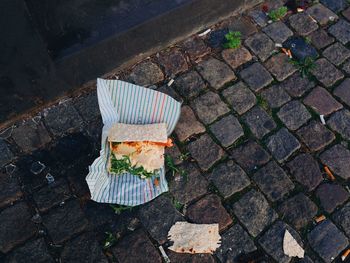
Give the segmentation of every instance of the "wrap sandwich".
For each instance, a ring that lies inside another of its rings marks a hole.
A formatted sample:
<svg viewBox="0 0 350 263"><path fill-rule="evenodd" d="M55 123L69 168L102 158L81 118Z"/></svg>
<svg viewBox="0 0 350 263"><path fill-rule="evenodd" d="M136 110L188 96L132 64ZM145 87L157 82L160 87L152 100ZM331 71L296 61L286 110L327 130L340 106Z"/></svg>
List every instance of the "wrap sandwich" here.
<svg viewBox="0 0 350 263"><path fill-rule="evenodd" d="M130 173L141 178L148 178L156 174L159 169L163 167L164 163L164 153L165 147L172 147L172 140L167 138L166 123L141 125L136 125L119 123L114 125L113 125L108 134L108 139L110 147L110 155L108 161L108 169L109 173L117 175L124 173Z"/></svg>

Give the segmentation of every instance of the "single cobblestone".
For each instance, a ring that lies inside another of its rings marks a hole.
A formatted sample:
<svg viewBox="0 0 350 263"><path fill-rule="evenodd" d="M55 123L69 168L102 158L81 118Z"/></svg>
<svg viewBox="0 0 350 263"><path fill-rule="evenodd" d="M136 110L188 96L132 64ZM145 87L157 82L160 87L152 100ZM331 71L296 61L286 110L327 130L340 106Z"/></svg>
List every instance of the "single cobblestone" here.
<svg viewBox="0 0 350 263"><path fill-rule="evenodd" d="M288 94L293 97L299 97L303 96L306 92L315 87L315 83L311 81L310 81L306 78L302 78L299 73L294 73L291 77L279 84L283 89L285 89Z"/></svg>
<svg viewBox="0 0 350 263"><path fill-rule="evenodd" d="M206 124L209 124L213 122L219 117L229 112L230 110L227 106L220 98L216 93L210 91L206 93L195 99L191 105L194 110L197 114L200 119Z"/></svg>
<svg viewBox="0 0 350 263"><path fill-rule="evenodd" d="M187 208L186 215L191 222L198 224L208 224L219 223L219 230L221 231L227 228L233 222L230 216L222 205L219 197L213 194L211 194L201 199Z"/></svg>
<svg viewBox="0 0 350 263"><path fill-rule="evenodd" d="M201 38L197 37L193 37L187 40L182 43L182 47L185 52L189 57L192 62L194 62L202 57L206 55L210 52L210 49Z"/></svg>
<svg viewBox="0 0 350 263"><path fill-rule="evenodd" d="M259 166L266 164L270 159L269 155L260 145L253 141L248 141L248 142L232 150L231 153L232 156L237 162L245 171L250 172L255 169Z"/></svg>
<svg viewBox="0 0 350 263"><path fill-rule="evenodd" d="M269 72L258 62L251 65L240 72L240 75L245 82L246 82L253 91L258 91L263 88L269 84L273 81L273 79Z"/></svg>
<svg viewBox="0 0 350 263"><path fill-rule="evenodd" d="M345 45L350 42L350 23L342 19L340 19L337 23L331 26L328 30L329 33L331 34L339 41L343 44Z"/></svg>
<svg viewBox="0 0 350 263"><path fill-rule="evenodd" d="M286 161L293 153L299 149L301 145L300 144L298 140L290 133L289 133L287 129L283 128L277 132L273 135L270 136L267 140L267 146L270 151L279 163Z"/></svg>
<svg viewBox="0 0 350 263"><path fill-rule="evenodd" d="M311 118L311 114L308 111L303 104L296 100L289 102L283 106L282 107L278 112L277 114L279 118L287 127L289 129L293 131L296 130L303 125Z"/></svg>
<svg viewBox="0 0 350 263"><path fill-rule="evenodd" d="M326 25L330 22L332 22L338 19L338 16L330 10L323 5L321 4L316 4L307 9L306 12L308 14L316 20L321 26L325 26Z"/></svg>
<svg viewBox="0 0 350 263"><path fill-rule="evenodd" d="M275 85L266 89L261 92L261 96L265 99L271 108L278 108L284 104L291 100L291 98L281 85Z"/></svg>
<svg viewBox="0 0 350 263"><path fill-rule="evenodd" d="M270 207L267 201L263 195L255 190L251 190L242 196L241 199L233 204L233 212L237 217L240 221L246 228L251 235L255 237L265 229L270 224L277 219L277 215L275 211Z"/></svg>
<svg viewBox="0 0 350 263"><path fill-rule="evenodd" d="M324 115L328 115L344 107L341 104L333 98L329 92L325 89L320 87L317 87L313 89L303 101L306 105L310 107L318 113Z"/></svg>
<svg viewBox="0 0 350 263"><path fill-rule="evenodd" d="M82 262L80 263L87 262L94 262L107 263L108 261L106 257L103 253L101 249L99 244L95 238L93 233L88 234L83 234L76 238L67 242L64 247L61 256L60 260L63 262L71 263Z"/></svg>
<svg viewBox="0 0 350 263"><path fill-rule="evenodd" d="M244 136L244 132L237 118L232 115L229 115L216 122L210 126L210 129L215 136L220 142L222 146L227 147L231 145L236 141L243 136Z"/></svg>
<svg viewBox="0 0 350 263"><path fill-rule="evenodd" d="M333 11L337 13L342 10L344 10L347 6L346 0L321 0L319 1Z"/></svg>
<svg viewBox="0 0 350 263"><path fill-rule="evenodd" d="M249 61L252 59L252 56L248 50L242 46L241 47L234 49L224 49L221 54L223 58L226 62L228 64L234 69L235 69L240 66Z"/></svg>
<svg viewBox="0 0 350 263"><path fill-rule="evenodd" d="M306 36L310 34L312 32L318 29L318 26L316 22L314 22L314 20L304 12L302 12L293 15L289 17L289 21L292 28L296 30L298 34L302 36Z"/></svg>
<svg viewBox="0 0 350 263"><path fill-rule="evenodd" d="M268 18L266 14L262 10L258 9L253 9L255 10L252 10L248 13L250 17L254 20L255 23L261 27L262 27L266 26L269 19Z"/></svg>
<svg viewBox="0 0 350 263"><path fill-rule="evenodd" d="M333 92L334 95L336 96L343 102L348 106L350 106L350 91L349 93L350 87L350 78L346 78L338 87L337 86Z"/></svg>
<svg viewBox="0 0 350 263"><path fill-rule="evenodd" d="M256 172L252 178L267 197L272 203L281 199L291 191L294 189L294 185L282 168L278 166L276 162L272 161L266 165Z"/></svg>
<svg viewBox="0 0 350 263"><path fill-rule="evenodd" d="M164 80L164 75L162 71L159 67L159 66L149 60L146 60L136 65L132 70L129 76L128 77L128 81L129 81L137 85L144 86L149 86L160 82Z"/></svg>
<svg viewBox="0 0 350 263"><path fill-rule="evenodd" d="M223 43L225 42L225 35L230 32L229 31L228 28L223 28L219 29L211 31L208 37L208 43L211 48L219 50L220 49L223 47Z"/></svg>
<svg viewBox="0 0 350 263"><path fill-rule="evenodd" d="M243 40L244 39L245 39L249 36L257 32L257 28L255 24L248 18L245 16L236 16L232 18L230 18L228 19L227 28L231 31L237 31L241 32ZM259 1L261 0L257 0Z"/></svg>
<svg viewBox="0 0 350 263"><path fill-rule="evenodd" d="M313 32L310 36L312 44L318 49L322 49L327 46L333 43L335 39L328 34L325 30L321 29L318 30Z"/></svg>
<svg viewBox="0 0 350 263"><path fill-rule="evenodd" d="M304 153L299 155L292 160L287 165L295 179L306 188L307 191L312 191L321 183L323 179L322 174L320 170L319 165L315 159L313 158L311 154Z"/></svg>
<svg viewBox="0 0 350 263"><path fill-rule="evenodd" d="M333 85L344 77L343 73L340 71L330 63L327 59L323 58L316 60L315 65L316 65L314 69L312 69L312 74L323 84L327 87L329 87Z"/></svg>
<svg viewBox="0 0 350 263"><path fill-rule="evenodd" d="M239 82L239 83L229 87L222 92L222 93L225 98L229 103L234 110L240 115L244 113L254 106L256 103L256 98L254 94L247 87L243 82Z"/></svg>
<svg viewBox="0 0 350 263"><path fill-rule="evenodd" d="M346 179L350 178L350 151L341 145L339 144L338 144L327 150L320 155L321 160L325 165L329 166L329 168L339 176L346 180Z"/></svg>
<svg viewBox="0 0 350 263"><path fill-rule="evenodd" d="M348 237L350 237L350 202L349 202L345 204L341 209L334 213L332 217L336 224L342 227Z"/></svg>
<svg viewBox="0 0 350 263"><path fill-rule="evenodd" d="M21 149L22 151L26 152L30 152L39 148L47 144L51 141L51 137L45 128L42 122L36 124L33 120L28 120L15 127L12 133L12 137L16 143Z"/></svg>
<svg viewBox="0 0 350 263"><path fill-rule="evenodd" d="M348 110L344 109L345 110L338 111L332 115L329 119L327 123L332 130L335 131L341 135L344 139L349 140L350 140L350 113Z"/></svg>
<svg viewBox="0 0 350 263"><path fill-rule="evenodd" d="M171 49L164 52L160 52L158 56L157 57L159 63L163 68L166 75L167 76L174 76L178 74L179 73L186 71L188 68L188 66L185 58L181 51L175 48L176 49Z"/></svg>
<svg viewBox="0 0 350 263"><path fill-rule="evenodd" d="M308 240L313 250L317 252L325 262L329 263L333 261L349 244L349 242L343 233L329 220L325 220L316 226L308 235Z"/></svg>
<svg viewBox="0 0 350 263"><path fill-rule="evenodd" d="M28 207L24 202L20 202L15 205L8 208L4 210L0 213L0 222L1 220L0 229L0 252L6 253L13 249L14 247L23 243L30 238L36 234L37 230L34 224L31 220L31 215Z"/></svg>
<svg viewBox="0 0 350 263"><path fill-rule="evenodd" d="M316 191L316 195L319 199L321 203L321 205L326 212L331 213L339 206L343 204L349 197L350 196L348 192L341 186L337 184L334 184L326 183L319 186Z"/></svg>
<svg viewBox="0 0 350 263"><path fill-rule="evenodd" d="M197 134L205 132L205 128L196 118L192 110L189 106L183 106L181 109L181 114L179 120L175 129L175 132L180 141L184 141L196 134Z"/></svg>
<svg viewBox="0 0 350 263"><path fill-rule="evenodd" d="M243 115L243 119L246 124L247 124L254 135L259 139L263 138L265 135L269 133L277 127L276 123L273 120L260 106L256 106Z"/></svg>
<svg viewBox="0 0 350 263"><path fill-rule="evenodd" d="M54 260L49 253L47 247L43 238L41 238L36 240L28 242L23 246L13 251L8 258L8 259L9 260L5 262L14 263L24 263L28 262L45 263L51 263L55 262Z"/></svg>
<svg viewBox="0 0 350 263"><path fill-rule="evenodd" d="M43 223L48 230L49 235L51 236L52 240L55 244L60 244L67 240L76 234L81 232L86 229L88 222L85 218L83 213L77 200L74 200L67 202L61 207L56 208L52 210L47 214L43 216Z"/></svg>
<svg viewBox="0 0 350 263"><path fill-rule="evenodd" d="M166 243L167 239L168 233L172 225L173 225L178 221L185 221L181 215L175 208L167 197L163 196L159 196L154 200L141 206L138 214L141 222L152 238L160 244Z"/></svg>
<svg viewBox="0 0 350 263"><path fill-rule="evenodd" d="M297 70L295 66L290 63L289 58L284 54L280 53L276 55L271 57L265 64L266 67L278 81L282 81L291 75Z"/></svg>
<svg viewBox="0 0 350 263"><path fill-rule="evenodd" d="M297 232L288 225L281 221L277 221L274 225L265 232L262 237L259 238L258 242L267 253L275 260L280 263L288 263L293 259L284 254L283 249L283 238L287 229L291 235L295 238L299 245L303 246L301 238Z"/></svg>
<svg viewBox="0 0 350 263"><path fill-rule="evenodd" d="M277 21L263 28L262 31L265 33L273 40L277 43L281 43L280 44L287 40L289 37L293 35L293 33L283 22L279 21Z"/></svg>
<svg viewBox="0 0 350 263"><path fill-rule="evenodd" d="M95 202L95 201L90 200L84 205L83 210L85 215L89 222L93 227L94 228L98 228L106 224L111 223L115 221L117 216L109 204L103 204Z"/></svg>
<svg viewBox="0 0 350 263"><path fill-rule="evenodd" d="M334 64L338 66L344 62L344 61L350 57L350 50L345 47L339 43L338 42L330 46L323 51L323 56L325 57Z"/></svg>
<svg viewBox="0 0 350 263"><path fill-rule="evenodd" d="M161 263L162 259L158 252L142 229L140 229L126 236L119 241L116 246L112 248L112 251L115 256L120 262L127 263L141 262L146 263Z"/></svg>
<svg viewBox="0 0 350 263"><path fill-rule="evenodd" d="M185 98L186 98L190 99L199 95L201 91L202 91L206 90L206 86L200 75L195 71L190 71L181 75L175 79L174 84L179 93Z"/></svg>
<svg viewBox="0 0 350 263"><path fill-rule="evenodd" d="M212 87L217 90L227 83L236 79L236 77L233 71L224 63L214 58L211 58L198 64L196 68L197 68L198 72L202 75L205 80L207 80L211 87Z"/></svg>
<svg viewBox="0 0 350 263"><path fill-rule="evenodd" d="M46 211L56 205L60 204L60 203L65 201L71 197L71 193L69 189L69 187L66 181L62 179L63 180L56 181L54 186L47 186L41 189L37 192L33 194L33 198L37 205L40 212L42 212Z"/></svg>
<svg viewBox="0 0 350 263"><path fill-rule="evenodd" d="M210 137L209 135L205 134L195 141L190 143L188 147L188 149L192 157L197 161L199 165L202 170L207 171L212 165L218 161L224 156L224 152L221 147L216 144Z"/></svg>
<svg viewBox="0 0 350 263"><path fill-rule="evenodd" d="M8 163L10 163L15 157L11 150L10 149L9 145L4 141L6 140L0 139L0 167L2 167Z"/></svg>
<svg viewBox="0 0 350 263"><path fill-rule="evenodd" d="M181 175L176 173L173 179L170 183L169 192L174 196L176 200L182 204L186 204L191 201L200 197L207 193L208 183L206 179L202 176L198 170L194 165L189 163L184 164L179 166L179 167L182 171L186 172L186 176Z"/></svg>
<svg viewBox="0 0 350 263"><path fill-rule="evenodd" d="M306 226L310 222L311 222L316 215L318 211L318 207L306 196L302 193L300 193L290 198L281 204L278 208L279 213L281 214L281 219L285 220L291 224L291 225L297 229L300 229Z"/></svg>
<svg viewBox="0 0 350 263"><path fill-rule="evenodd" d="M272 54L275 49L275 47L274 43L266 34L262 33L257 33L252 36L247 39L246 38L245 44L248 48L263 61L264 61Z"/></svg>
<svg viewBox="0 0 350 263"><path fill-rule="evenodd" d="M0 208L8 205L12 203L22 197L23 193L22 193L18 179L14 176L11 176L7 174L4 174L0 172Z"/></svg>
<svg viewBox="0 0 350 263"><path fill-rule="evenodd" d="M326 146L330 144L335 138L335 135L323 125L319 122L315 121L311 121L308 125L303 127L296 132L299 137L306 145L311 151L318 151L322 149Z"/></svg>
<svg viewBox="0 0 350 263"><path fill-rule="evenodd" d="M96 119L96 118L101 116L98 103L97 92L95 91L85 96L82 96L76 99L73 104L74 106L85 121L90 121Z"/></svg>
<svg viewBox="0 0 350 263"><path fill-rule="evenodd" d="M241 254L248 253L256 250L257 249L249 235L239 224L235 224L222 235L221 245L216 254L220 261L221 262L236 262L236 258Z"/></svg>
<svg viewBox="0 0 350 263"><path fill-rule="evenodd" d="M44 116L45 122L48 127L53 134L53 135L58 136L64 133L69 132L73 130L79 130L83 124L83 120L82 119L70 101L68 101L53 107L44 112Z"/></svg>
<svg viewBox="0 0 350 263"><path fill-rule="evenodd" d="M241 191L245 188L250 185L250 181L248 177L241 167L236 164L231 165L229 160L229 162L223 163L214 168L209 178L214 184L225 199L231 197L232 195Z"/></svg>

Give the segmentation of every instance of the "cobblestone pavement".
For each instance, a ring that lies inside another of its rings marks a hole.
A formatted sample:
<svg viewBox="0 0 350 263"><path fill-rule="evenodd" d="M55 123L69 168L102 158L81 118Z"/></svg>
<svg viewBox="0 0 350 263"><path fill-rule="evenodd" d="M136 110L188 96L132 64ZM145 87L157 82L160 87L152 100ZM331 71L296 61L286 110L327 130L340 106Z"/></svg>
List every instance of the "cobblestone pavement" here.
<svg viewBox="0 0 350 263"><path fill-rule="evenodd" d="M69 98L1 132L0 146L0 261L11 262L162 262L158 246L162 245L172 262L234 262L237 255L257 250L266 255L264 262L323 262L340 261L340 256L349 245L350 231L350 209L349 190L350 168L350 8L345 0L322 0L303 12L287 16L281 21L269 23L260 6L239 17L233 17L214 26L211 33L203 37L194 36L149 58L130 69L112 76L162 91L183 102L182 115L173 136L177 146L168 152L178 166L188 172L187 178L168 172L170 191L147 204L116 214L110 205L91 202L85 179L88 165L98 156L100 133L102 127L95 90L74 98ZM198 255L177 254L168 250L167 234L170 227L179 219L197 223L219 223L222 240L221 248L213 255ZM300 72L274 44L283 42L291 47L297 57L302 58L309 54L318 56L310 78L302 78ZM305 247L306 257L300 261L284 256L282 249L282 239L286 228ZM223 50L221 46L224 34L229 30L241 31L243 40L241 48ZM325 164L333 173L336 180L331 180L324 171ZM292 46L296 36L303 42L302 48ZM284 3L274 0L269 6L272 10ZM323 214L326 219L316 224L315 218ZM326 126L321 123L320 114L324 115ZM174 82L169 88L166 84L173 78ZM104 249L106 240L112 245Z"/></svg>

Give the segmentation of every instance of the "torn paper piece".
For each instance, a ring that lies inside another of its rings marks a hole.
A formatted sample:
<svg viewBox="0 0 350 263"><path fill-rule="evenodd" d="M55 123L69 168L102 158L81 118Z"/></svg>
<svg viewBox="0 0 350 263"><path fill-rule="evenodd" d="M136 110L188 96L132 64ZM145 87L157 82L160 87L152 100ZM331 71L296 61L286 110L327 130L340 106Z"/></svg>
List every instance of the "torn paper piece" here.
<svg viewBox="0 0 350 263"><path fill-rule="evenodd" d="M290 257L293 257L304 258L304 250L297 242L289 232L290 231L286 230L285 233L283 241L283 248L284 254Z"/></svg>
<svg viewBox="0 0 350 263"><path fill-rule="evenodd" d="M185 222L177 222L170 229L168 234L170 241L173 241L174 243L169 249L175 252L182 253L192 253L190 254L199 253L208 253L212 254L220 245L221 241L220 240L221 238L219 234L219 224L192 224Z"/></svg>
<svg viewBox="0 0 350 263"><path fill-rule="evenodd" d="M161 246L159 246L159 249L162 255L165 262L166 263L170 263L170 259L169 258L164 250L165 249Z"/></svg>
<svg viewBox="0 0 350 263"><path fill-rule="evenodd" d="M211 32L211 29L208 29L203 32L197 35L200 37L202 37L206 35L210 32Z"/></svg>
<svg viewBox="0 0 350 263"><path fill-rule="evenodd" d="M320 119L323 125L326 125L325 118L324 120L324 115L320 115Z"/></svg>

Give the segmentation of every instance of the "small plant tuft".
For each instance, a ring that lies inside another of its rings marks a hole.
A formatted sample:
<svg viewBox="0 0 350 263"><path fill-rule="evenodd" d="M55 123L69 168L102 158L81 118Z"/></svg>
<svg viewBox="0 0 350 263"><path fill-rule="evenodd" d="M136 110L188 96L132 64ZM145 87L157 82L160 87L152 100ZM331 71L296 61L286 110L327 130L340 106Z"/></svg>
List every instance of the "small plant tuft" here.
<svg viewBox="0 0 350 263"><path fill-rule="evenodd" d="M280 20L286 15L288 10L287 7L283 6L282 7L275 9L269 12L268 15L271 20L276 21Z"/></svg>
<svg viewBox="0 0 350 263"><path fill-rule="evenodd" d="M233 32L231 31L225 35L226 42L223 45L223 47L229 49L229 48L234 49L240 47L241 43L241 33L239 31L235 31Z"/></svg>
<svg viewBox="0 0 350 263"><path fill-rule="evenodd" d="M110 232L105 232L106 236L107 235L104 242L103 248L106 249L112 246L116 243L117 240L115 236Z"/></svg>
<svg viewBox="0 0 350 263"><path fill-rule="evenodd" d="M119 215L124 211L131 211L132 209L132 207L130 206L114 205L110 205L110 207L114 210L115 214Z"/></svg>
<svg viewBox="0 0 350 263"><path fill-rule="evenodd" d="M185 181L186 183L188 180L188 175L186 171L182 169L179 169L175 164L171 156L167 155L165 155L165 162L169 170L172 172L172 176L174 177L175 173L179 173L183 178ZM188 159L188 156L187 157Z"/></svg>
<svg viewBox="0 0 350 263"><path fill-rule="evenodd" d="M308 77L310 78L311 76L311 71L316 67L315 60L311 57L307 57L303 60L299 61L291 59L290 62L297 67L298 70L303 78Z"/></svg>

